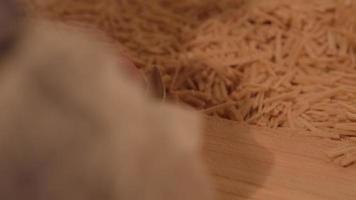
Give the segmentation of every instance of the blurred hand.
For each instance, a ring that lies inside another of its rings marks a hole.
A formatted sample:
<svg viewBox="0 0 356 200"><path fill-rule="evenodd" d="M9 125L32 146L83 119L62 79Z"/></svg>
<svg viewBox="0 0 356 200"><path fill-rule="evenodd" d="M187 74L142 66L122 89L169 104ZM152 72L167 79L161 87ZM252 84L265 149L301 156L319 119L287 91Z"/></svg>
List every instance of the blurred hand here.
<svg viewBox="0 0 356 200"><path fill-rule="evenodd" d="M196 113L168 104L162 105L146 95L138 82L132 79L138 73L132 63L123 57L118 57L104 46L96 43L95 39L76 31L64 31L61 27L46 23L33 23L18 47L6 62L1 63L0 86L0 199L9 200L166 200L208 200L210 196L210 186L200 155L200 121Z"/></svg>

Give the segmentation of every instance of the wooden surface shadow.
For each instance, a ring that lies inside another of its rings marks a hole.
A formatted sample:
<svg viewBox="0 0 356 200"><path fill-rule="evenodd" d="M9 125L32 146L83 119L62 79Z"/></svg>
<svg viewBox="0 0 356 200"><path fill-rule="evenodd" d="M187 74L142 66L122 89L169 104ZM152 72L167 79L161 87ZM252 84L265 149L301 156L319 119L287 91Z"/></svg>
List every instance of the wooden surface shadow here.
<svg viewBox="0 0 356 200"><path fill-rule="evenodd" d="M247 199L256 192L259 188L263 187L264 182L269 173L274 161L273 156L267 149L257 143L252 133L251 135L249 128L240 126L238 130L229 128L230 126L223 126L227 123L235 123L229 121L211 118L207 118L205 133L205 142L204 149L206 161L213 176L216 188L219 194L223 194L228 199ZM224 123L219 123L220 121L224 121Z"/></svg>

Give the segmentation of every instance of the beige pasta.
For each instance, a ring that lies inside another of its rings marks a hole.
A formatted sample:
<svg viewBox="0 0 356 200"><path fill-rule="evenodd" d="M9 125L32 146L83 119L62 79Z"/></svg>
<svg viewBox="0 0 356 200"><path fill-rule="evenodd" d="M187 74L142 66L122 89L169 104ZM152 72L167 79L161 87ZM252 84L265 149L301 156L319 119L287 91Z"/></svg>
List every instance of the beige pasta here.
<svg viewBox="0 0 356 200"><path fill-rule="evenodd" d="M34 4L35 0L26 0L32 5L30 9L36 13L53 20L58 20L69 23L90 25L99 28L109 35L115 44L129 55L138 67L145 68L154 65L160 66L166 81L169 98L176 99L208 114L255 125L276 128L284 127L309 131L312 136L335 139L356 136L356 63L355 59L356 31L355 2L340 0L331 1L311 0L289 1L285 0L247 1L229 0L211 1L199 0L195 1L135 0L54 0L45 5ZM354 155L340 160L341 165L351 165Z"/></svg>

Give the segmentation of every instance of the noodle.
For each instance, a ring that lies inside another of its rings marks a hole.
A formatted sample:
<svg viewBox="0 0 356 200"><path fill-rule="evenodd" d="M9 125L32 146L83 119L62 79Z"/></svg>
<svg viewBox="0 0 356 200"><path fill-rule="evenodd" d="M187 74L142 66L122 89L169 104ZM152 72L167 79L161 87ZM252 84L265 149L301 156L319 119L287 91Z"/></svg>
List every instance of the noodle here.
<svg viewBox="0 0 356 200"><path fill-rule="evenodd" d="M158 0L54 0L46 4L38 4L36 0L27 0L31 11L43 17L53 20L76 24L80 23L98 28L106 33L118 47L128 54L137 66L144 69L153 65L160 66L166 83L169 96L211 115L239 121L244 121L250 124L275 128L284 127L309 131L312 136L333 139L356 136L356 91L356 63L355 59L356 25L353 2L340 0L330 1L298 1L276 0L262 1L212 0L180 1ZM351 164L355 159L355 154L339 161L343 166Z"/></svg>

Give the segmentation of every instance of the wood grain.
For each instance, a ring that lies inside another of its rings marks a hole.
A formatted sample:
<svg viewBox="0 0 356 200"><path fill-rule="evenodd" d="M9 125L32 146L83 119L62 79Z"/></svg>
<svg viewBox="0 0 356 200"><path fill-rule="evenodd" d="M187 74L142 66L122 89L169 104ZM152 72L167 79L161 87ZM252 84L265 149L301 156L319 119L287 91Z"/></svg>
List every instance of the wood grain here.
<svg viewBox="0 0 356 200"><path fill-rule="evenodd" d="M204 154L213 178L218 195L217 200L233 200L237 199L256 200L356 200L356 165L349 168L342 168L329 162L324 153L327 150L338 145L338 142L316 138L295 135L287 132L275 131L253 127L249 127L233 122L218 119L208 118L206 125L204 150Z"/></svg>

